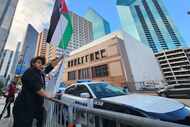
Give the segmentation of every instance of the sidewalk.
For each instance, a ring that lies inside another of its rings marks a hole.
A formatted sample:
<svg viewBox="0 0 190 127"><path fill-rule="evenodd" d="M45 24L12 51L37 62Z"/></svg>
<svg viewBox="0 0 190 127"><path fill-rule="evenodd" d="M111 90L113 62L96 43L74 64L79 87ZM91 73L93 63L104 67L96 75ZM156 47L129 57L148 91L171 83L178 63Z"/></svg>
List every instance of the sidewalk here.
<svg viewBox="0 0 190 127"><path fill-rule="evenodd" d="M13 122L12 118L7 119L3 119L3 117L1 121L0 119L0 127L12 127L12 120ZM5 104L5 98L0 98L0 113L1 113Z"/></svg>

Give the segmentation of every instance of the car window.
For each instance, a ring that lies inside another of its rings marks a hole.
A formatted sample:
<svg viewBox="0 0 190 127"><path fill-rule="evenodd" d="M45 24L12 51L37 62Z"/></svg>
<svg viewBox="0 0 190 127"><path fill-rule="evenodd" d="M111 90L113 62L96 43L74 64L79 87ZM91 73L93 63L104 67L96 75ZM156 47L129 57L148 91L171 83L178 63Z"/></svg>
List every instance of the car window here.
<svg viewBox="0 0 190 127"><path fill-rule="evenodd" d="M122 88L114 86L110 84L106 83L91 83L93 84L89 84L90 89L91 89L98 99L99 98L113 97L117 96L126 95L126 93Z"/></svg>
<svg viewBox="0 0 190 127"><path fill-rule="evenodd" d="M89 94L92 98L91 94L88 89L85 85L82 85L78 86L78 90L77 88L78 92L78 95L75 95L80 97L80 94L83 93L89 93Z"/></svg>
<svg viewBox="0 0 190 127"><path fill-rule="evenodd" d="M82 85L78 87L78 89L80 92L81 93L89 93L88 88L86 86Z"/></svg>
<svg viewBox="0 0 190 127"><path fill-rule="evenodd" d="M76 85L74 85L70 87L65 90L65 93L68 94L73 94L76 90L77 86L76 88Z"/></svg>
<svg viewBox="0 0 190 127"><path fill-rule="evenodd" d="M65 93L68 94L80 97L80 94L83 93L89 93L91 97L92 97L92 96L88 89L85 85L80 85L72 87L71 87L66 90Z"/></svg>

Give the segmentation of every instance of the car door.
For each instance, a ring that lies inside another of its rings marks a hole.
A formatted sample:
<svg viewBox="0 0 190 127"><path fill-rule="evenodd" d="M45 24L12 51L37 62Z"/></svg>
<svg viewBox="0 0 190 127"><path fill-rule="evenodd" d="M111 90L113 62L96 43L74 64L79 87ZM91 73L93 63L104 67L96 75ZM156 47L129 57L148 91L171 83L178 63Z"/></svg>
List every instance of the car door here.
<svg viewBox="0 0 190 127"><path fill-rule="evenodd" d="M91 101L92 95L91 98L81 98L80 95L82 93L89 93L91 95L88 89L85 85L80 85L76 84L78 85L74 85L65 90L65 94L63 94L62 99L65 100L66 100L71 103L82 106L91 107L92 107Z"/></svg>
<svg viewBox="0 0 190 127"><path fill-rule="evenodd" d="M83 112L83 111L81 112L77 107L81 106L86 107L90 107L88 108L92 107L92 99L90 98L82 98L81 99L80 94L83 93L89 92L88 88L84 85L76 84L78 85L73 85L69 87L65 90L63 95L62 96L62 101L63 101L70 106L67 106L71 109L70 111L72 112L72 116L75 121L80 121L80 123L77 123L85 126L87 125L87 122L89 118L89 116L87 112ZM75 106L75 108L72 107ZM93 116L92 119L94 118ZM93 127L92 125L91 127Z"/></svg>

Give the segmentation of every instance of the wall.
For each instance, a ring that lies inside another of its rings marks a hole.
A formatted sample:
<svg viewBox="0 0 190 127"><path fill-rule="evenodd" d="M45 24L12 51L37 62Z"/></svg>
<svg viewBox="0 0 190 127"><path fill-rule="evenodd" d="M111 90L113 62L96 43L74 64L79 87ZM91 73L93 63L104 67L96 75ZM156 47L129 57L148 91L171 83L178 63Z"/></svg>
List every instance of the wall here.
<svg viewBox="0 0 190 127"><path fill-rule="evenodd" d="M147 81L156 80L163 80L163 77L158 63L151 49L143 44L139 42L129 35L124 33L123 32L124 36L125 43L124 43L128 58L132 73L132 77L133 77L135 82Z"/></svg>

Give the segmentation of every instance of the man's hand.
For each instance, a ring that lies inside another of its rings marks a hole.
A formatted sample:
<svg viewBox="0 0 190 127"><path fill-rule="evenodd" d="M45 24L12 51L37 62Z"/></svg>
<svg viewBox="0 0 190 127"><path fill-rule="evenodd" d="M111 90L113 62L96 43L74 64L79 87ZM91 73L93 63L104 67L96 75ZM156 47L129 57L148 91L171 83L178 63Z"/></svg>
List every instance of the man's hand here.
<svg viewBox="0 0 190 127"><path fill-rule="evenodd" d="M59 63L58 58L56 58L51 61L51 66L54 67Z"/></svg>

